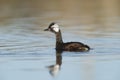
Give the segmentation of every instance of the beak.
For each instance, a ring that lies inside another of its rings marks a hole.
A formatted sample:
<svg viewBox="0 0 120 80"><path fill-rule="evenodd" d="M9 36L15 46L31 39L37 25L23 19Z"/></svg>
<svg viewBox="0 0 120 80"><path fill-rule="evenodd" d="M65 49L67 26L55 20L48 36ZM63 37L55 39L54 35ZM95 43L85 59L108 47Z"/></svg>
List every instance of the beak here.
<svg viewBox="0 0 120 80"><path fill-rule="evenodd" d="M49 31L49 28L45 29L43 30L45 31Z"/></svg>

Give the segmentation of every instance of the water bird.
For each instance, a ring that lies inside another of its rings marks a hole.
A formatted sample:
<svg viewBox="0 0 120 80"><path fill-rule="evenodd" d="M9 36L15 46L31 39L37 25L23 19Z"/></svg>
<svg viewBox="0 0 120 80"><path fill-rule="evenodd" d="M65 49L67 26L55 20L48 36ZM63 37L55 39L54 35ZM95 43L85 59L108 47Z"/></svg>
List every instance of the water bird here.
<svg viewBox="0 0 120 80"><path fill-rule="evenodd" d="M81 52L88 51L90 50L90 47L87 45L80 42L68 42L64 43L62 39L62 36L61 31L59 27L59 25L54 22L52 22L48 27L47 29L44 29L44 31L49 31L55 34L56 36L56 50L67 51Z"/></svg>

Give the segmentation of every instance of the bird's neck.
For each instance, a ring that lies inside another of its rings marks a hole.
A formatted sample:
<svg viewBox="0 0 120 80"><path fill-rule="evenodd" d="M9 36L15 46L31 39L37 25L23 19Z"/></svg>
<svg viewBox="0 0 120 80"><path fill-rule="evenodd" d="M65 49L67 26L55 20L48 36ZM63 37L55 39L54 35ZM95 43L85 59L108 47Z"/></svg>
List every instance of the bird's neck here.
<svg viewBox="0 0 120 80"><path fill-rule="evenodd" d="M60 31L56 33L56 48L59 48L60 50L60 46L61 47L63 43L61 31L59 30Z"/></svg>

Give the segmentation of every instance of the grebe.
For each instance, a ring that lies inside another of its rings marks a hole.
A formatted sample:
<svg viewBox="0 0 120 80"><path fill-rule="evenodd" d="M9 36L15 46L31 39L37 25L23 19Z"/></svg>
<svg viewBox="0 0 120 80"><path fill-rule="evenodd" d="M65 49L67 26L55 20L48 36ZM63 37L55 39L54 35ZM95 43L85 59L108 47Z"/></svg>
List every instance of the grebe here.
<svg viewBox="0 0 120 80"><path fill-rule="evenodd" d="M91 48L87 45L80 42L70 42L64 43L62 39L61 31L58 24L57 24L53 22L52 22L47 29L43 30L45 31L49 31L53 32L56 36L56 50L67 51L73 51L80 52L89 51L90 49Z"/></svg>

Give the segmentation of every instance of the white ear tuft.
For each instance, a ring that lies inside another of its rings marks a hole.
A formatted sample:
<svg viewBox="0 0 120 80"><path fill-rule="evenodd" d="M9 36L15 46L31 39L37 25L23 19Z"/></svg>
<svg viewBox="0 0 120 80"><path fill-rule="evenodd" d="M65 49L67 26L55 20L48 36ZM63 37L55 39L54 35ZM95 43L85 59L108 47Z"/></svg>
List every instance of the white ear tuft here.
<svg viewBox="0 0 120 80"><path fill-rule="evenodd" d="M52 27L55 32L59 32L59 26L56 24L55 23Z"/></svg>
<svg viewBox="0 0 120 80"><path fill-rule="evenodd" d="M59 28L54 28L52 29L56 32L59 32Z"/></svg>

